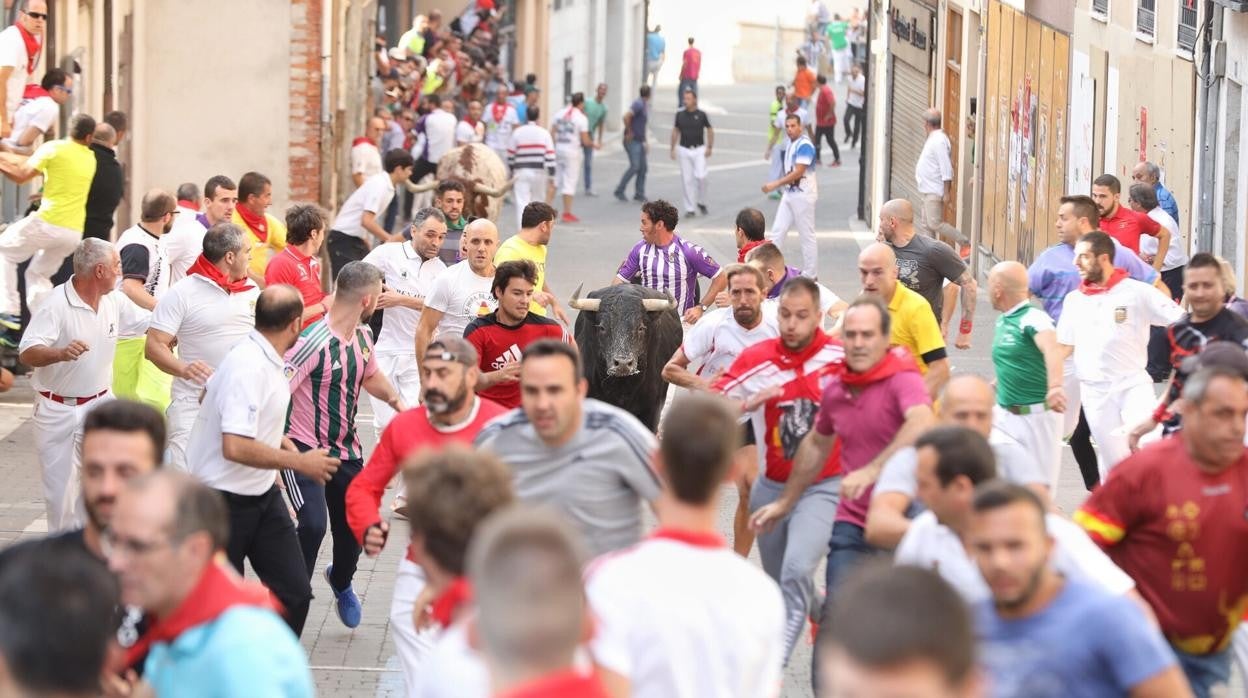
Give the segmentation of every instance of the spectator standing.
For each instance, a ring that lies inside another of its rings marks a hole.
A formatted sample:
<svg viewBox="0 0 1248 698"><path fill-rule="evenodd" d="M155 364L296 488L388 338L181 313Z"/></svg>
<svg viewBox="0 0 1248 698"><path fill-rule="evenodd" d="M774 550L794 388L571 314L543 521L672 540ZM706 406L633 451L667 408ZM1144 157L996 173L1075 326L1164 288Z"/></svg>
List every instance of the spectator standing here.
<svg viewBox="0 0 1248 698"><path fill-rule="evenodd" d="M585 99L583 93L577 92L572 95L570 104L557 114L551 127L555 149L555 175L552 187L562 195L563 211L561 221L567 223L576 223L581 221L572 213L572 205L584 157L583 151L587 148L592 149L594 145L590 135L589 121L584 111Z"/></svg>
<svg viewBox="0 0 1248 698"><path fill-rule="evenodd" d="M608 109L605 100L608 89L607 83L599 83L594 96L586 99L584 105L584 112L588 121L588 129L591 144L583 146L585 194L592 197L597 195L593 188L592 167L594 151L602 148L606 118Z"/></svg>
<svg viewBox="0 0 1248 698"><path fill-rule="evenodd" d="M283 223L266 211L272 205L272 186L268 177L257 172L247 172L239 179L238 198L231 221L243 230L250 253L250 260L247 272L250 279L259 286L263 287L264 272L273 255L286 246L286 230Z"/></svg>
<svg viewBox="0 0 1248 698"><path fill-rule="evenodd" d="M1153 188L1158 204L1173 220L1177 226L1179 219L1178 207L1172 193L1162 184L1160 168L1154 163L1145 161L1137 164L1132 170L1132 178L1134 182L1146 185Z"/></svg>
<svg viewBox="0 0 1248 698"><path fill-rule="evenodd" d="M844 20L841 15L838 13L833 15L832 21L827 24L827 34L831 49L831 55L835 80L838 84L844 81L849 70L850 65L853 61L852 50L847 36L850 24Z"/></svg>
<svg viewBox="0 0 1248 698"><path fill-rule="evenodd" d="M665 41L661 34L661 26L656 24L652 30L647 33L645 44L645 74L643 82L652 90L656 87L658 74L665 59Z"/></svg>
<svg viewBox="0 0 1248 698"><path fill-rule="evenodd" d="M385 155L384 171L371 176L349 196L331 225L327 243L332 271L335 275L349 262L362 260L368 253L371 247L369 236L376 238L378 244L403 240L403 235L391 233L382 227L384 212L395 195L396 187L409 180L412 175L414 164L411 154L401 150L392 150Z"/></svg>
<svg viewBox="0 0 1248 698"><path fill-rule="evenodd" d="M316 204L296 204L287 210L285 221L287 229L287 247L272 259L266 268L265 285L288 284L298 289L305 305L301 320L305 329L326 314L334 298L323 290L319 253L326 237L327 213Z"/></svg>
<svg viewBox="0 0 1248 698"><path fill-rule="evenodd" d="M469 143L480 143L484 142L485 128L482 118L484 107L480 100L474 99L469 101L463 117L456 125L455 146L465 145Z"/></svg>
<svg viewBox="0 0 1248 698"><path fill-rule="evenodd" d="M45 0L20 0L20 14L14 24L0 32L0 111L0 138L11 137L13 126L13 120L23 96L27 83L32 81L42 53L43 38L48 18L48 8Z"/></svg>
<svg viewBox="0 0 1248 698"><path fill-rule="evenodd" d="M616 199L622 202L628 202L625 192L629 181L636 176L633 200L645 203L645 181L647 170L647 157L648 153L647 130L649 115L651 90L649 86L643 85L639 90L639 98L635 100L623 117L623 145L629 160L629 166L622 177L614 192Z"/></svg>
<svg viewBox="0 0 1248 698"><path fill-rule="evenodd" d="M640 219L642 240L635 245L618 269L612 284L631 283L638 277L641 285L671 295L676 302L676 308L686 323L695 323L713 304L716 297L726 286L726 278L722 276L722 270L712 257L700 246L682 239L675 231L679 216L674 206L662 199L643 204ZM699 275L711 281L707 292L700 301L697 296Z"/></svg>
<svg viewBox="0 0 1248 698"><path fill-rule="evenodd" d="M825 75L819 74L816 81L818 85L815 108L816 117L815 122L816 127L814 142L816 153L816 162L821 163L821 153L822 143L825 139L831 148L834 160L828 166L838 168L841 164L839 149L836 140L836 98L834 90L828 83Z"/></svg>
<svg viewBox="0 0 1248 698"><path fill-rule="evenodd" d="M850 75L847 89L846 106L844 116L845 142L852 148L857 148L865 119L866 85L866 79L862 72L861 63L855 62L850 69Z"/></svg>
<svg viewBox="0 0 1248 698"><path fill-rule="evenodd" d="M706 113L697 107L697 95L690 89L683 94L684 107L676 113L671 136L671 158L678 160L681 175L685 215L688 219L695 215L694 206L701 215L707 215L706 197L707 159L711 156L714 142L714 131Z"/></svg>
<svg viewBox="0 0 1248 698"><path fill-rule="evenodd" d="M1140 238L1145 235L1155 236L1159 242L1151 264L1156 271L1160 272L1167 256L1170 243L1170 232L1156 221L1145 214L1137 212L1122 205L1119 200L1121 184L1117 177L1109 174L1098 176L1093 182L1092 197L1098 208L1101 229L1136 254L1140 254Z"/></svg>
<svg viewBox="0 0 1248 698"><path fill-rule="evenodd" d="M535 107L529 111L532 118L514 129L508 151L508 164L515 177L513 190L517 229L523 227L523 212L534 199L545 200L549 183L556 173L556 152L550 132L538 124L539 110Z"/></svg>
<svg viewBox="0 0 1248 698"><path fill-rule="evenodd" d="M365 134L353 140L350 152L351 175L354 186L358 189L366 179L382 171L382 156L378 145L381 137L387 130L385 121L379 117L375 116L369 119L366 125Z"/></svg>
<svg viewBox="0 0 1248 698"><path fill-rule="evenodd" d="M499 88L495 101L486 107L484 117L485 130L484 143L493 150L505 164L509 163L509 151L512 146L512 132L521 122L516 109L509 103L507 90Z"/></svg>
<svg viewBox="0 0 1248 698"><path fill-rule="evenodd" d="M683 107L683 95L686 90L691 88L696 96L698 89L697 82L700 74L701 60L701 51L694 47L694 37L689 37L687 41L688 46L682 55L682 65L679 77L677 109Z"/></svg>
<svg viewBox="0 0 1248 698"><path fill-rule="evenodd" d="M927 136L915 168L915 174L918 191L922 199L922 230L931 239L941 239L950 244L961 243L966 239L961 232L943 220L945 205L951 201L954 172L951 157L951 144L948 137L941 128L942 116L939 110L929 108L924 115L924 126Z"/></svg>

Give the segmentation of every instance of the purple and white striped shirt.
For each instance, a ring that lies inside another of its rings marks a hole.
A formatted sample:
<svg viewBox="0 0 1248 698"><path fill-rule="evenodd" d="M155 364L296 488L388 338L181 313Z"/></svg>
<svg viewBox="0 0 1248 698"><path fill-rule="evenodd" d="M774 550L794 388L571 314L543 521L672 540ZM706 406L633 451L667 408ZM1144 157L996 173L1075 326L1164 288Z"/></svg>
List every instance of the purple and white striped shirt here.
<svg viewBox="0 0 1248 698"><path fill-rule="evenodd" d="M674 235L668 246L660 247L642 240L635 245L617 271L618 277L627 282L638 282L642 285L672 295L682 313L698 303L697 288L697 275L712 279L720 272L720 267L710 255L700 246Z"/></svg>

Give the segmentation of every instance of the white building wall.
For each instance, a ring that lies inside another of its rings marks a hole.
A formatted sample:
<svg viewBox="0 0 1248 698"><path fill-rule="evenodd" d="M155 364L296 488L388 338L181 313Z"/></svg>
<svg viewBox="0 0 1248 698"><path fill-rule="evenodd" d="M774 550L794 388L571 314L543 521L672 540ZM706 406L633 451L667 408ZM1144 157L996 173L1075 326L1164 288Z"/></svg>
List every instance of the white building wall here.
<svg viewBox="0 0 1248 698"><path fill-rule="evenodd" d="M1248 15L1228 10L1224 12L1223 38L1226 51L1226 79L1222 81L1219 99L1218 131L1212 139L1212 150L1216 165L1215 172L1221 173L1214 185L1214 224L1211 250L1220 256L1224 248L1223 241L1229 238L1235 239L1236 258L1229 260L1235 269L1241 295L1248 287L1248 254L1245 249L1248 244L1248 175L1248 118L1243 109L1233 114L1228 108L1227 97L1231 82L1237 83L1241 91L1241 99L1248 100ZM1231 194L1237 198L1233 207L1236 213L1233 220L1228 220L1225 211L1227 207L1227 193L1222 185L1223 177L1237 172L1238 188ZM1235 130L1229 120L1238 121L1239 144L1237 153L1228 150L1228 132ZM1196 208L1202 194L1202 181L1195 175L1193 201ZM1203 126L1202 117L1197 115L1197 130ZM1204 143L1204 134L1198 132L1198 144Z"/></svg>
<svg viewBox="0 0 1248 698"><path fill-rule="evenodd" d="M592 89L590 85L595 54L591 48L591 5L594 0L562 0L562 4L551 1L548 5L550 14L549 29L548 67L545 75L539 75L539 82L545 91L542 101L544 114L542 118L543 125L549 125L556 110L568 103L565 97L565 62L571 61L571 80L568 93L587 92ZM560 9L555 9L557 4L561 4Z"/></svg>

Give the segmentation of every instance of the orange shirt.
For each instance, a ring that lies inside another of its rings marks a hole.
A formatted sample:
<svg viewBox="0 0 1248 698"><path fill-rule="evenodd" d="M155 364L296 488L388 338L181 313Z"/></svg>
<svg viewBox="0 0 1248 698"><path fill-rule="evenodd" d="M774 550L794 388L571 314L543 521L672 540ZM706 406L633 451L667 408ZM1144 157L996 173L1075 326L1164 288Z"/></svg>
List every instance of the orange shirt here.
<svg viewBox="0 0 1248 698"><path fill-rule="evenodd" d="M795 96L804 100L809 99L813 93L816 81L816 73L808 68L804 70L799 70L795 76L793 84Z"/></svg>

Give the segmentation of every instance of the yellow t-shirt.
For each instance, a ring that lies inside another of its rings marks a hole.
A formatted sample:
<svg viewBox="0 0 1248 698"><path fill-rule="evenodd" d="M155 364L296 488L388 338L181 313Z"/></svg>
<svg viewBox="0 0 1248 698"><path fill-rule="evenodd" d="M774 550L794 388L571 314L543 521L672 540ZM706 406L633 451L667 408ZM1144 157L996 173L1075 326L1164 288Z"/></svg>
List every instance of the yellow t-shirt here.
<svg viewBox="0 0 1248 698"><path fill-rule="evenodd" d="M89 190L97 167L96 157L89 147L67 138L46 142L40 146L27 161L28 166L44 175L44 185L40 207L35 215L47 223L82 233L85 222L85 207Z"/></svg>
<svg viewBox="0 0 1248 698"><path fill-rule="evenodd" d="M251 256L249 266L249 273L263 280L268 263L274 255L286 248L286 238L287 232L284 224L272 215L265 213L268 230L267 241L261 242L242 219L236 209L232 215L231 222L243 229L247 242L251 247Z"/></svg>
<svg viewBox="0 0 1248 698"><path fill-rule="evenodd" d="M896 290L888 307L891 319L891 344L903 346L910 350L924 375L927 371L927 365L921 355L946 346L944 339L930 305L923 296L897 282Z"/></svg>
<svg viewBox="0 0 1248 698"><path fill-rule="evenodd" d="M499 246L494 261L495 265L508 261L527 260L533 263L537 270L537 283L534 292L539 292L544 288L547 251L547 245L533 245L521 239L519 235L513 235ZM534 302L530 306L530 311L540 316L546 316L547 312L546 308Z"/></svg>

